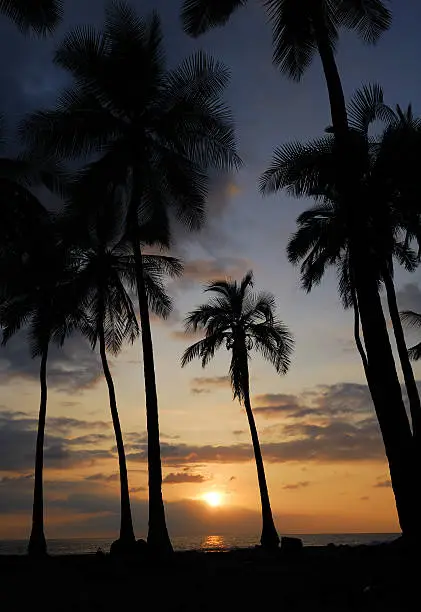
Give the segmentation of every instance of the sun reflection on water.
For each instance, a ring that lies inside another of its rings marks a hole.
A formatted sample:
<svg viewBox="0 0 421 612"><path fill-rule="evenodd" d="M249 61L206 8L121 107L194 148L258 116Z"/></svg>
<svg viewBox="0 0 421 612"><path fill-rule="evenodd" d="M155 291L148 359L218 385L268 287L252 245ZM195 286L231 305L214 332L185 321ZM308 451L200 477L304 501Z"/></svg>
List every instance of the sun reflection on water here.
<svg viewBox="0 0 421 612"><path fill-rule="evenodd" d="M226 545L225 541L223 537L219 535L210 535L205 538L205 540L201 543L200 548L202 551L213 552L218 552L226 550Z"/></svg>

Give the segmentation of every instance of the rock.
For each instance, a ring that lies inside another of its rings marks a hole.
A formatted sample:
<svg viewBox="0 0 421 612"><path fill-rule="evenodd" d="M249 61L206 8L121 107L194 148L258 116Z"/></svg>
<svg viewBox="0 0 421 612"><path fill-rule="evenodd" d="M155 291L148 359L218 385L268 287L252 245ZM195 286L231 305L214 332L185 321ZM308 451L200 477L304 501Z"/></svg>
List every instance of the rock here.
<svg viewBox="0 0 421 612"><path fill-rule="evenodd" d="M303 548L303 543L300 538L288 537L281 537L281 550L286 553L295 553L300 552Z"/></svg>
<svg viewBox="0 0 421 612"><path fill-rule="evenodd" d="M110 556L121 556L134 555L138 553L137 544L136 540L130 541L126 541L119 539L111 543L110 552Z"/></svg>

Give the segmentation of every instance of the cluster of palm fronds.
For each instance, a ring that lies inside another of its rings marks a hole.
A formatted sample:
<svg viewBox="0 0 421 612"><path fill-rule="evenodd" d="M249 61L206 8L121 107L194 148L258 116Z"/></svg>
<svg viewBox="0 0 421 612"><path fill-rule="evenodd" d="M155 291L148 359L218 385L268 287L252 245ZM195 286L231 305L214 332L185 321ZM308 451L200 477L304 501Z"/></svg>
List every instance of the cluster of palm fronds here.
<svg viewBox="0 0 421 612"><path fill-rule="evenodd" d="M171 226L175 220L197 230L203 225L210 170L237 169L241 163L236 150L232 115L221 98L230 76L223 64L199 52L174 69L167 69L158 15L143 20L126 2L110 2L102 30L80 26L69 33L54 54L54 62L71 76L71 86L60 95L54 108L39 111L26 118L19 129L27 152L18 159L0 161L0 196L4 210L0 244L1 316L4 343L23 326L28 330L33 354L41 356L41 405L37 447L31 551L46 551L43 528L42 455L47 396L47 359L50 342L61 344L76 329L88 338L93 348L98 346L108 387L120 465L122 509L120 543L134 543L123 443L113 382L107 361L107 352L118 353L124 341L142 337L148 435L149 501L149 543L153 550L171 551L162 497L157 394L149 311L167 316L172 304L165 291L164 277L182 273L181 263L168 255L148 255L148 247L167 249L171 243ZM332 123L325 136L307 144L293 143L278 149L260 184L263 194L285 189L293 196L314 198L316 206L298 216L298 229L286 247L291 263L301 263L302 286L308 291L322 279L328 266L336 267L343 306L354 309L354 331L386 449L401 527L406 535L418 537L420 507L415 486L420 458L421 404L400 321L393 278L395 261L412 272L418 266L421 234L420 190L417 172L421 146L421 121L408 110L386 106L380 86L363 87L347 107L334 54L340 28L354 29L365 42L374 43L391 23L391 13L381 0L266 0L263 4L273 28L274 63L290 77L298 81L316 54L321 58L328 89ZM183 364L198 356L204 367L221 346L232 353L230 372L234 393L244 404L251 431L261 494L263 522L262 545L277 546L279 540L273 522L259 444L250 404L248 358L254 347L281 373L287 371L294 340L275 315L273 295L251 293L252 275L247 275L242 282L215 282L206 289L216 296L186 317L187 330L205 330L205 337L184 353ZM184 0L181 19L187 32L195 36L227 21L247 0ZM29 4L11 0L0 3L0 9L22 28L47 33L60 17L62 2L47 0ZM384 285L410 405L412 426L406 413L380 295ZM36 184L53 191L66 202L59 215L47 212L32 189ZM65 169L67 161L79 169L70 174ZM419 346L410 354L419 357Z"/></svg>

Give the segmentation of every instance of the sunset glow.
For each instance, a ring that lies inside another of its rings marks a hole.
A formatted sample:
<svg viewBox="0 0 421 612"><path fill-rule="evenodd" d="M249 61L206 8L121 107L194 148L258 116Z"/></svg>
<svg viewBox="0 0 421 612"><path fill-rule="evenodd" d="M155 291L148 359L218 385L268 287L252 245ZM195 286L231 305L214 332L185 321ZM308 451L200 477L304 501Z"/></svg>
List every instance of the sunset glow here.
<svg viewBox="0 0 421 612"><path fill-rule="evenodd" d="M206 493L202 496L202 498L209 506L213 507L217 507L222 505L223 501L223 494L219 492L215 491L211 491Z"/></svg>

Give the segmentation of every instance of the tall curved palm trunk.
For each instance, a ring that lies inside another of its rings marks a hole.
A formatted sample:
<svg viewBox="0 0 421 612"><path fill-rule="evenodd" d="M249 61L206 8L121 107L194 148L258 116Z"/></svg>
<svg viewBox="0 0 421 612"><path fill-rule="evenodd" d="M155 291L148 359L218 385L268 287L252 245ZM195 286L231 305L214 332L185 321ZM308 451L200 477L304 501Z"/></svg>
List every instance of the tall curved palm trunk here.
<svg viewBox="0 0 421 612"><path fill-rule="evenodd" d="M162 494L162 474L160 446L158 404L156 384L153 347L149 313L148 298L144 278L144 272L142 255L137 223L137 218L131 227L132 235L131 240L136 270L136 280L141 329L146 405L148 447L148 481L149 503L149 517L147 542L154 554L165 556L172 553L173 551L166 524L165 511Z"/></svg>
<svg viewBox="0 0 421 612"><path fill-rule="evenodd" d="M119 465L120 487L120 504L121 508L120 519L120 543L124 546L129 546L135 542L131 510L127 468L124 446L117 405L114 385L107 358L103 323L100 320L99 327L99 338L100 354L105 378L108 386L109 400L113 425L116 441Z"/></svg>
<svg viewBox="0 0 421 612"><path fill-rule="evenodd" d="M366 262L359 258L361 263L353 266L353 272L360 316L367 356L369 377L369 386L382 434L390 469L392 485L395 495L400 524L403 532L412 536L420 530L419 521L417 517L413 479L414 462L413 443L409 422L407 417L386 324L378 292L377 284L368 277ZM314 3L313 21L319 52L323 67L329 96L333 129L338 147L338 153L341 162L338 167L344 170L338 178L342 194L352 194L352 163L348 164L348 124L345 98L339 72L329 38L320 3ZM348 199L350 208L354 203L352 196Z"/></svg>
<svg viewBox="0 0 421 612"><path fill-rule="evenodd" d="M360 272L356 274L357 295L362 327L367 355L370 378L370 388L388 459L392 484L395 496L399 519L403 533L412 537L419 533L419 505L417 493L414 487L414 480L416 473L414 459L414 446L410 427L403 400L384 315L376 282L367 273L367 264L362 262L354 268Z"/></svg>
<svg viewBox="0 0 421 612"><path fill-rule="evenodd" d="M393 279L388 271L384 272L383 276L387 297L389 310L394 331L395 338L404 378L408 397L411 417L413 434L417 447L419 443L419 437L421 433L421 405L418 390L408 352L399 311Z"/></svg>
<svg viewBox="0 0 421 612"><path fill-rule="evenodd" d="M266 549L276 549L280 541L274 522L272 514L262 455L255 421L251 406L250 398L249 375L247 351L245 347L241 351L241 360L243 372L243 381L244 405L250 429L256 465L260 493L262 516L262 532L260 541L262 546Z"/></svg>
<svg viewBox="0 0 421 612"><path fill-rule="evenodd" d="M47 554L47 548L44 529L43 478L44 443L45 433L45 428L47 405L47 371L48 345L44 350L41 357L40 374L40 386L41 390L37 437L36 444L34 486L32 521L32 527L28 547L28 553L31 555L41 556Z"/></svg>

